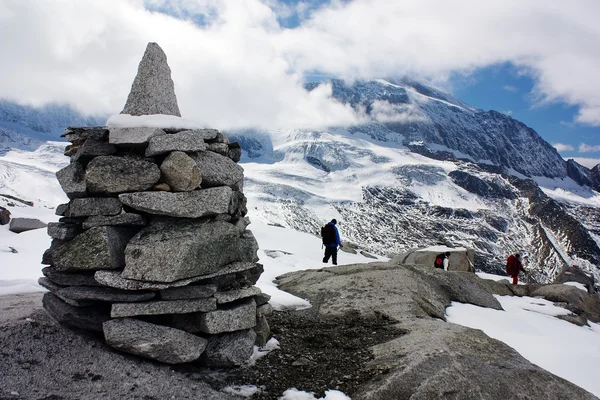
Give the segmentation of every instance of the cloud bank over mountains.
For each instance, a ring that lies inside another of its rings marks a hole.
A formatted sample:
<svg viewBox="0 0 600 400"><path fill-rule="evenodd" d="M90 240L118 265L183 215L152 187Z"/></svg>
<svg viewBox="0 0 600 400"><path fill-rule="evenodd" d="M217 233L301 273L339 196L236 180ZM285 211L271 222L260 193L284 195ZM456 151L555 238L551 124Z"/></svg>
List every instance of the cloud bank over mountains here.
<svg viewBox="0 0 600 400"><path fill-rule="evenodd" d="M509 61L535 79L534 97L538 103L561 102L580 107L575 122L600 127L600 80L594 79L600 66L600 26L597 22L600 6L598 0L580 0L576 2L521 0L463 0L452 2L441 0L410 0L400 1L374 0L334 1L318 5L313 2L302 2L291 6L272 0L123 0L43 2L34 0L5 0L0 5L0 38L0 54L4 55L0 68L0 97L35 105L56 102L68 103L87 113L117 113L121 111L147 41L159 42L168 56L183 116L217 128L255 127L312 127L360 123L362 116L331 98L331 87L325 85L310 93L302 88L303 76L316 73L340 77L348 80L408 75L443 85L452 74L467 74L478 68ZM289 27L280 23L294 17L297 23ZM396 118L386 109L382 109L382 118Z"/></svg>

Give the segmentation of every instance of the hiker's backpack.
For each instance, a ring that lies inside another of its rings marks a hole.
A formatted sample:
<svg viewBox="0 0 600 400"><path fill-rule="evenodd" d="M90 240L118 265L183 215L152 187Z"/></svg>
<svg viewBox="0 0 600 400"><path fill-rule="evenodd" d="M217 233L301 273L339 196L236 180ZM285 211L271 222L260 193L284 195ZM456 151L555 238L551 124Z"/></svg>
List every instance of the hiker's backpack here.
<svg viewBox="0 0 600 400"><path fill-rule="evenodd" d="M435 268L437 268L444 269L444 265L443 260L444 262L445 255L440 254L440 255L437 256L434 263Z"/></svg>
<svg viewBox="0 0 600 400"><path fill-rule="evenodd" d="M332 225L328 224L327 224L321 228L321 235L323 242L324 245L330 245L336 243L336 238L335 229Z"/></svg>

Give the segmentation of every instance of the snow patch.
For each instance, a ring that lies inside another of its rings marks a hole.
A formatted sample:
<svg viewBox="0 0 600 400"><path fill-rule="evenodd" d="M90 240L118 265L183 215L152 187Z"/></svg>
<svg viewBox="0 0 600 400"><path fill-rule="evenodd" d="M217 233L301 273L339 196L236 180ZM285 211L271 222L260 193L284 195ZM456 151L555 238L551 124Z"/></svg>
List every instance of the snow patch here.
<svg viewBox="0 0 600 400"><path fill-rule="evenodd" d="M342 392L335 390L325 390L325 397L316 398L314 393L309 393L299 390L295 388L287 389L283 394L284 395L278 399L281 400L351 400L351 398L346 395Z"/></svg>
<svg viewBox="0 0 600 400"><path fill-rule="evenodd" d="M454 302L446 310L447 321L476 329L480 329L489 336L504 342L521 354L524 358L548 371L573 383L596 395L600 396L600 337L600 324L590 323L590 326L581 327L559 319L555 316L571 314L568 310L555 306L552 302L542 299L527 297L495 296L506 311L502 311Z"/></svg>
<svg viewBox="0 0 600 400"><path fill-rule="evenodd" d="M222 392L235 395L237 396L249 398L260 391L258 387L251 385L237 385L233 386L229 386L221 389Z"/></svg>
<svg viewBox="0 0 600 400"><path fill-rule="evenodd" d="M564 282L563 284L576 287L577 288L587 293L588 293L588 291L585 285L579 282Z"/></svg>

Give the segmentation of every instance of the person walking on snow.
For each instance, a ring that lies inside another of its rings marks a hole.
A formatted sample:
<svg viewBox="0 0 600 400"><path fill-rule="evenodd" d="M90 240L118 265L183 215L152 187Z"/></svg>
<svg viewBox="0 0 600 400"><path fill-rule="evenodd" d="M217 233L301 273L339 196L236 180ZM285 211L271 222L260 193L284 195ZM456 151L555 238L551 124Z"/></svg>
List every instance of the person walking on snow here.
<svg viewBox="0 0 600 400"><path fill-rule="evenodd" d="M506 273L513 278L512 285L518 285L518 279L520 271L526 272L524 268L521 261L521 254L517 253L509 256L507 260L506 267Z"/></svg>
<svg viewBox="0 0 600 400"><path fill-rule="evenodd" d="M450 252L446 252L436 256L436 258L434 262L434 267L436 268L443 269L446 271L448 271Z"/></svg>
<svg viewBox="0 0 600 400"><path fill-rule="evenodd" d="M341 241L338 230L336 226L337 222L336 219L332 219L331 221L321 228L321 235L323 239L323 244L325 247L325 252L323 260L323 263L328 263L331 256L333 265L337 265L337 258L338 246L343 248Z"/></svg>

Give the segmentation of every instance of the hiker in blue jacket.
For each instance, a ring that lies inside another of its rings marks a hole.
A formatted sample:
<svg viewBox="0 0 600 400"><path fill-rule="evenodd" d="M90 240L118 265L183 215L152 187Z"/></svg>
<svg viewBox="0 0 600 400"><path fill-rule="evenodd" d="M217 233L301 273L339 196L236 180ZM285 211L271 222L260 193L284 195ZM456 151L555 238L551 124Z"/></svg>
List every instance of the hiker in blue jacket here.
<svg viewBox="0 0 600 400"><path fill-rule="evenodd" d="M338 230L336 226L337 222L336 219L332 219L331 221L321 228L321 235L323 239L323 244L325 247L325 252L323 260L323 263L328 263L331 256L333 265L337 265L337 258L338 246L343 248L341 241Z"/></svg>

